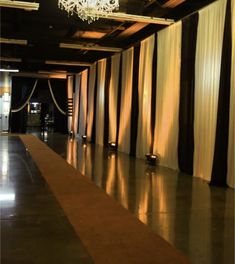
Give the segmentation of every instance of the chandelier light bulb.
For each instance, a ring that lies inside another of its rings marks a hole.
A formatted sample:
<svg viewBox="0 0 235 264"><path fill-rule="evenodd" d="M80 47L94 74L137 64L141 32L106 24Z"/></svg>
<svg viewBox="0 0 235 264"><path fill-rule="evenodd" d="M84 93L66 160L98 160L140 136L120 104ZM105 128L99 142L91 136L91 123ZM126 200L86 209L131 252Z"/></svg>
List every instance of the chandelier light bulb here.
<svg viewBox="0 0 235 264"><path fill-rule="evenodd" d="M118 9L119 5L119 4L118 0L58 0L58 4L59 8L66 11L69 15L73 15L75 12L78 16L78 17L84 21L87 20L89 24L90 23L98 19L99 19L100 15L105 16L117 9Z"/></svg>

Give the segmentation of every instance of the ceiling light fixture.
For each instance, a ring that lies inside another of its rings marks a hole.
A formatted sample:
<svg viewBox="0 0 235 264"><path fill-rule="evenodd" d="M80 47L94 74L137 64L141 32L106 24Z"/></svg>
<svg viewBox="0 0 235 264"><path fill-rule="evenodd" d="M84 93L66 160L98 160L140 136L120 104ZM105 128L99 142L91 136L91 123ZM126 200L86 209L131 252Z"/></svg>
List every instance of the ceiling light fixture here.
<svg viewBox="0 0 235 264"><path fill-rule="evenodd" d="M4 38L0 38L0 43L9 44L23 45L27 45L27 40L21 39L12 39Z"/></svg>
<svg viewBox="0 0 235 264"><path fill-rule="evenodd" d="M15 8L19 9L23 9L27 11L38 10L39 8L39 3L29 2L18 1L6 0L0 0L0 7Z"/></svg>
<svg viewBox="0 0 235 264"><path fill-rule="evenodd" d="M101 51L114 52L120 52L123 50L120 48L112 47L108 47L96 45L83 45L68 43L61 43L60 42L59 47L62 48L78 49L85 50Z"/></svg>
<svg viewBox="0 0 235 264"><path fill-rule="evenodd" d="M22 62L22 59L20 58L6 57L0 57L0 61L11 62Z"/></svg>
<svg viewBox="0 0 235 264"><path fill-rule="evenodd" d="M58 5L61 9L66 11L69 15L73 15L73 13L76 13L80 19L84 21L87 20L89 24L90 23L98 19L101 15L101 14L105 16L111 13L119 7L119 1L117 0L58 0Z"/></svg>
<svg viewBox="0 0 235 264"><path fill-rule="evenodd" d="M45 64L52 65L58 65L73 66L90 66L93 64L85 62L71 61L63 61L51 60L47 60L46 59Z"/></svg>
<svg viewBox="0 0 235 264"><path fill-rule="evenodd" d="M0 69L0 72L19 72L19 70L17 69Z"/></svg>

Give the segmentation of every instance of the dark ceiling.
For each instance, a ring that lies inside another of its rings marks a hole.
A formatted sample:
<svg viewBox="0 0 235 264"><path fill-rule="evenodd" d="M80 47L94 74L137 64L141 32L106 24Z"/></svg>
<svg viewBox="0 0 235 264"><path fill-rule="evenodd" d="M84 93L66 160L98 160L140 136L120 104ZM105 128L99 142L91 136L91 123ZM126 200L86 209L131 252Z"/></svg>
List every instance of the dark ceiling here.
<svg viewBox="0 0 235 264"><path fill-rule="evenodd" d="M64 61L83 62L93 62L99 59L113 54L113 52L105 51L96 51L77 49L60 48L58 43L69 43L93 46L96 45L108 47L113 47L125 49L151 34L165 27L164 25L154 24L149 24L141 22L133 22L121 20L101 19L90 24L79 19L76 15L68 16L66 12L58 8L57 0L37 0L40 6L38 11L25 11L20 9L1 7L1 39L20 39L27 40L27 45L6 44L1 41L1 68L6 67L10 67L17 68L25 72L52 71L66 71L74 73L80 71L85 68L80 66L46 64L45 61L55 60L64 63ZM130 14L172 19L176 21L186 16L208 4L215 0L120 0L120 7L118 12L124 12ZM16 59L20 60L18 62L10 61Z"/></svg>

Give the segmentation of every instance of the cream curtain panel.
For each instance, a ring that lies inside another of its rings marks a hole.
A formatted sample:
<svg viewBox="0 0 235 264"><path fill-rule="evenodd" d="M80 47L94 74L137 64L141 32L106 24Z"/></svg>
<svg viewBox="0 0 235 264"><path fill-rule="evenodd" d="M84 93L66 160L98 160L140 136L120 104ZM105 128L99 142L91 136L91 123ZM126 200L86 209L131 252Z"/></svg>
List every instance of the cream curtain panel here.
<svg viewBox="0 0 235 264"><path fill-rule="evenodd" d="M104 107L105 83L106 63L106 59L101 59L103 60L98 61L98 67L97 86L97 91L96 110L96 144L103 145L104 124Z"/></svg>
<svg viewBox="0 0 235 264"><path fill-rule="evenodd" d="M181 36L182 26L181 22L179 22L163 30L158 33L158 43L157 74L157 81L156 104L156 112L154 138L154 154L158 153L160 156L160 164L173 169L178 169L178 134L179 126L178 122L179 108L180 80L181 52Z"/></svg>
<svg viewBox="0 0 235 264"><path fill-rule="evenodd" d="M88 70L84 70L81 74L81 83L80 102L79 119L79 135L82 136L86 134L86 129L87 111L87 86Z"/></svg>
<svg viewBox="0 0 235 264"><path fill-rule="evenodd" d="M96 77L96 63L94 63L94 64L90 66L89 76L89 80L88 101L88 105L87 122L87 138L89 142L91 140L93 123L94 113L94 93Z"/></svg>
<svg viewBox="0 0 235 264"><path fill-rule="evenodd" d="M78 118L79 102L79 92L80 88L81 76L80 74L76 74L75 77L75 92L73 96L73 127L74 135L77 135L78 131L77 128L78 130Z"/></svg>
<svg viewBox="0 0 235 264"><path fill-rule="evenodd" d="M130 139L131 117L131 110L132 94L132 90L133 68L133 53L134 49L130 48L122 53L122 81L121 90L121 104L119 132L118 145L118 150L124 152L129 153L130 151Z"/></svg>
<svg viewBox="0 0 235 264"><path fill-rule="evenodd" d="M227 180L227 184L231 187L235 188L235 164L234 160L235 136L235 0L231 0L231 16L232 22L231 20L232 32L232 49L231 70L231 77L230 98L230 107L229 126L229 134L228 155L228 163Z"/></svg>
<svg viewBox="0 0 235 264"><path fill-rule="evenodd" d="M224 25L226 4L226 0L219 0L199 12L199 17L195 65L195 105L194 109L195 113L194 126L194 176L199 177L210 182L211 177L215 140L217 113L220 76L221 60L223 39Z"/></svg>
<svg viewBox="0 0 235 264"><path fill-rule="evenodd" d="M117 102L118 94L119 78L120 58L121 54L120 53L113 56L112 55L111 62L111 74L109 90L109 142L116 142L117 124Z"/></svg>
<svg viewBox="0 0 235 264"><path fill-rule="evenodd" d="M139 83L138 92L139 104L138 127L137 141L136 152L136 156L141 158L145 158L145 154L149 153L150 149L151 141L151 107L152 73L152 69L153 55L155 40L155 35L153 35L141 42L140 52L139 71Z"/></svg>

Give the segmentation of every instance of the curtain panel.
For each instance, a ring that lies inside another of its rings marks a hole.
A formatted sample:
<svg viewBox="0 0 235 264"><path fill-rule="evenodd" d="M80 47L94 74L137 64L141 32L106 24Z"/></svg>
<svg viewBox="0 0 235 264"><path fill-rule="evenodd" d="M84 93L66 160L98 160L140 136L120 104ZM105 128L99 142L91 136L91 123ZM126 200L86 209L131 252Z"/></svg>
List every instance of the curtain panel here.
<svg viewBox="0 0 235 264"><path fill-rule="evenodd" d="M79 93L81 80L81 76L80 74L76 74L75 77L75 91L73 97L73 127L74 135L76 136L78 133L78 121L79 105Z"/></svg>
<svg viewBox="0 0 235 264"><path fill-rule="evenodd" d="M229 128L228 155L227 182L228 186L235 188L235 164L234 159L235 137L235 0L231 0L231 31L232 35L231 56L231 70L230 91L230 102L229 123Z"/></svg>
<svg viewBox="0 0 235 264"><path fill-rule="evenodd" d="M87 137L88 141L91 141L93 124L94 112L94 93L95 89L96 73L96 63L94 63L94 64L90 66L89 72L89 76L88 85L89 86L88 91L88 105L87 122Z"/></svg>
<svg viewBox="0 0 235 264"><path fill-rule="evenodd" d="M131 118L131 109L132 93L132 89L133 67L133 48L130 48L122 53L122 73L121 100L121 107L119 126L118 148L119 151L125 152L129 154L130 152L130 140Z"/></svg>
<svg viewBox="0 0 235 264"><path fill-rule="evenodd" d="M104 124L104 107L105 87L105 81L106 63L106 59L101 59L103 60L98 61L98 68L97 85L97 89L96 108L96 135L95 140L96 144L101 145L103 145Z"/></svg>
<svg viewBox="0 0 235 264"><path fill-rule="evenodd" d="M211 180L212 167L214 151L216 128L216 121L218 105L218 100L220 77L221 59L224 25L226 1L224 0L219 0L206 8L201 10L199 14L198 30L196 51L195 70L195 105L194 110L195 114L194 123L194 140L195 144L194 151L194 170L193 175L208 181Z"/></svg>
<svg viewBox="0 0 235 264"><path fill-rule="evenodd" d="M81 136L86 135L86 130L87 112L87 86L88 70L85 70L81 72L81 83L80 90L81 88L80 97L80 102L79 107L80 105L79 116L79 130L78 134Z"/></svg>
<svg viewBox="0 0 235 264"><path fill-rule="evenodd" d="M140 55L139 72L138 77L139 75L139 83L138 87L139 101L138 129L137 139L136 154L137 157L144 158L145 154L149 153L152 139L151 128L151 105L152 83L152 72L153 56L155 40L155 36L153 35L141 42Z"/></svg>
<svg viewBox="0 0 235 264"><path fill-rule="evenodd" d="M179 126L178 121L179 105L180 83L181 46L181 21L167 28L158 32L158 46L157 69L156 113L154 139L154 144L153 148L155 154L158 153L160 157L160 164L173 169L178 169L178 134Z"/></svg>

